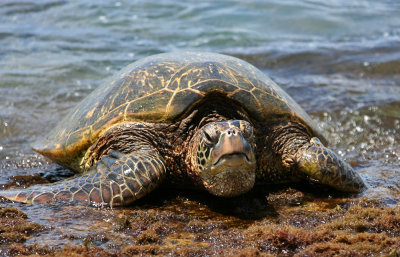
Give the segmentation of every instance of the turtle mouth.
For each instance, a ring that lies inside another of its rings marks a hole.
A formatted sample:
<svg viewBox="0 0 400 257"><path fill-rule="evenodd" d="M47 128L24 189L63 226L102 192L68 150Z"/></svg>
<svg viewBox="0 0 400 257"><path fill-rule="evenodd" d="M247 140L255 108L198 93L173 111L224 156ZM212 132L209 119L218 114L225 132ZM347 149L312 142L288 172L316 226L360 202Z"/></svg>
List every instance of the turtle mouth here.
<svg viewBox="0 0 400 257"><path fill-rule="evenodd" d="M214 162L212 166L215 167L220 165L224 165L233 167L241 165L245 162L249 164L252 164L252 162L247 154L242 152L233 152L235 153L225 154L223 155Z"/></svg>
<svg viewBox="0 0 400 257"><path fill-rule="evenodd" d="M254 186L256 173L256 162L252 156L242 152L231 153L222 155L211 167L208 173L204 173L203 182L207 191L214 195L222 197L231 197L239 195L249 191Z"/></svg>

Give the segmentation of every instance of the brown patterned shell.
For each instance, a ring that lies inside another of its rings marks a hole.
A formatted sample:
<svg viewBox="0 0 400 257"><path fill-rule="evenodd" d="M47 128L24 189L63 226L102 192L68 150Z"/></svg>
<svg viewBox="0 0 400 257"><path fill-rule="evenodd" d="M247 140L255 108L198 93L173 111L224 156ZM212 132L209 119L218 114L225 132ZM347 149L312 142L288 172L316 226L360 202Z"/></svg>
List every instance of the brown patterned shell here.
<svg viewBox="0 0 400 257"><path fill-rule="evenodd" d="M107 129L118 123L130 121L163 122L172 122L180 118L186 110L213 92L224 92L228 98L234 99L244 107L255 122L276 119L287 119L299 121L307 126L312 134L324 140L311 119L296 102L267 76L255 67L246 62L236 58L220 54L206 53L177 52L157 55L142 59L128 66L89 95L51 131L47 138L36 143L33 148L37 151L60 163L75 169L79 169L76 164L90 145L94 143Z"/></svg>

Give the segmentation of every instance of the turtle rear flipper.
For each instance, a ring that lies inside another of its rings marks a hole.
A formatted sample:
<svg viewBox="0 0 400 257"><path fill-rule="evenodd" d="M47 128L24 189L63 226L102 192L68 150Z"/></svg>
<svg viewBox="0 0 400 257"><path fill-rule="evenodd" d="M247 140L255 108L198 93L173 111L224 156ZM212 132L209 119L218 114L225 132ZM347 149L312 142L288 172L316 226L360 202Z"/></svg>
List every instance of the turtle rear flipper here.
<svg viewBox="0 0 400 257"><path fill-rule="evenodd" d="M90 205L103 206L115 206L128 204L142 197L155 188L166 174L166 168L164 162L158 152L155 149L151 150L140 150L130 154L123 154L117 151L111 150L98 161L94 166L90 168L86 174L52 184L33 186L25 189L17 190L8 190L0 191L0 196L10 200L28 203L46 202L54 200L75 201Z"/></svg>
<svg viewBox="0 0 400 257"><path fill-rule="evenodd" d="M325 147L318 139L314 137L309 142L299 149L297 153L296 174L301 177L314 182L327 185L342 191L353 192L359 192L365 189L366 186L359 174L353 170L353 168L336 155L333 151Z"/></svg>

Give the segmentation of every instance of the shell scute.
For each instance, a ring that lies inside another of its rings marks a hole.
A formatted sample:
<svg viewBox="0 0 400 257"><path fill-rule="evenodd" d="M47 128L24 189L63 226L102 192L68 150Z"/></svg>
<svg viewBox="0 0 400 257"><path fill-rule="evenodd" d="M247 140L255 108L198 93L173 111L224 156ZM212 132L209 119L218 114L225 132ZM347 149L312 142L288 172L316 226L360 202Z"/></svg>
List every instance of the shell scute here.
<svg viewBox="0 0 400 257"><path fill-rule="evenodd" d="M145 120L150 122L153 121L157 121L162 120L165 115L165 109L173 94L173 92L164 90L157 91L135 100L129 103L129 105L126 110L126 120Z"/></svg>
<svg viewBox="0 0 400 257"><path fill-rule="evenodd" d="M236 85L230 84L224 81L218 80L209 80L211 81L206 81L197 85L195 89L201 92L205 95L208 92L223 92L227 94L228 95L238 89L238 86Z"/></svg>
<svg viewBox="0 0 400 257"><path fill-rule="evenodd" d="M248 104L247 108L246 108L248 113L256 120L260 120L259 113L261 108L262 108L261 104L258 100L253 94L248 91L244 90L238 90L237 92L231 95L231 98L239 102L239 103L243 102L247 102Z"/></svg>
<svg viewBox="0 0 400 257"><path fill-rule="evenodd" d="M186 89L180 91L173 96L170 101L166 107L166 114L165 119L168 120L173 119L173 118L178 116L184 112L186 110L188 101L195 103L199 101L203 98L203 94L200 93L202 92L195 92L190 89Z"/></svg>
<svg viewBox="0 0 400 257"><path fill-rule="evenodd" d="M103 116L98 117L98 118L92 125L88 127L84 127L81 133L81 137L88 137L90 138L92 134L96 133L100 133L103 130L115 124L124 120L124 106L119 106L119 107L107 113ZM88 134L85 133L90 133Z"/></svg>

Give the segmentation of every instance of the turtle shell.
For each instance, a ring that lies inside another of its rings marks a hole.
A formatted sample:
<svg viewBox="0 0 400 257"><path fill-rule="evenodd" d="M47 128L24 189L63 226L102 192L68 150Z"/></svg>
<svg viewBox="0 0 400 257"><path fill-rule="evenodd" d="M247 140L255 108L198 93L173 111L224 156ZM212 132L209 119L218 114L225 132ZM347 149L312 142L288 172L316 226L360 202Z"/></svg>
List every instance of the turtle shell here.
<svg viewBox="0 0 400 257"><path fill-rule="evenodd" d="M310 117L306 113L294 100L265 74L250 64L234 57L212 53L172 52L174 53L160 54L145 58L131 64L95 90L79 104L51 131L47 137L33 145L34 150L72 169L79 170L79 163L85 152L103 133L116 124L124 122L138 121L170 123L180 119L190 107L201 101L210 94L217 92L221 93L241 104L255 122L282 119L294 120L306 125L312 135L316 136L325 141Z"/></svg>

